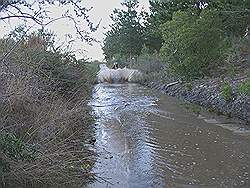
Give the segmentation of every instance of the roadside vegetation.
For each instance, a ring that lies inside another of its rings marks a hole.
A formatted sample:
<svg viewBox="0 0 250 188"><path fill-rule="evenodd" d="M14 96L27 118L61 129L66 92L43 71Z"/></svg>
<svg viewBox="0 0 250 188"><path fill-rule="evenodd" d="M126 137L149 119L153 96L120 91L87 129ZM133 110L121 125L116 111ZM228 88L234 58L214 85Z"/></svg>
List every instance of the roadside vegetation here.
<svg viewBox="0 0 250 188"><path fill-rule="evenodd" d="M159 1L150 1L150 11L148 14L143 8L139 8L139 2L136 0L122 2L123 9L116 9L111 16L113 23L110 30L106 34L103 50L107 61L116 62L132 67L138 68L148 76L155 75L157 80L160 72L162 77L174 78L174 80L191 81L196 79L235 76L238 74L247 74L246 67L249 60L250 47L249 30L250 5L248 1L226 0L211 1L203 0L181 0Z"/></svg>
<svg viewBox="0 0 250 188"><path fill-rule="evenodd" d="M53 35L43 31L38 31L25 36L21 40L14 37L15 31L7 38L0 39L0 54L1 60L0 75L0 162L1 186L35 187L39 186L46 187L80 186L95 177L90 172L94 160L95 155L87 146L94 133L91 126L92 122L92 117L87 104L90 97L92 83L88 72L83 62L79 63L71 52L62 52L59 48L55 51L51 50L53 46Z"/></svg>
<svg viewBox="0 0 250 188"><path fill-rule="evenodd" d="M232 99L232 95L233 91L232 90L232 85L231 87L230 83L226 82L224 83L223 84L223 85L221 89L221 96L225 99L223 100L230 101Z"/></svg>
<svg viewBox="0 0 250 188"><path fill-rule="evenodd" d="M240 84L239 83L238 90L239 94L243 95L250 96L250 79L249 79L245 81Z"/></svg>
<svg viewBox="0 0 250 188"><path fill-rule="evenodd" d="M84 59L77 60L75 54L67 48L58 47L54 34L44 29L46 25L50 24L59 19L65 19L80 24L79 19L86 21L90 30L96 29L87 17L88 10L80 6L78 1L73 0L63 1L34 1L34 5L28 1L0 1L0 23L11 23L13 18L33 22L42 29L35 30L25 25L18 27L9 34L0 39L0 187L77 187L81 187L98 177L90 172L95 162L96 154L91 148L93 143L94 131L91 110L88 106L94 79L92 74L93 70ZM74 11L77 16L64 9L68 13L58 18L52 18L46 8L58 5L68 8L73 5ZM75 24L76 36L88 42L93 41L84 30L79 30L80 26Z"/></svg>

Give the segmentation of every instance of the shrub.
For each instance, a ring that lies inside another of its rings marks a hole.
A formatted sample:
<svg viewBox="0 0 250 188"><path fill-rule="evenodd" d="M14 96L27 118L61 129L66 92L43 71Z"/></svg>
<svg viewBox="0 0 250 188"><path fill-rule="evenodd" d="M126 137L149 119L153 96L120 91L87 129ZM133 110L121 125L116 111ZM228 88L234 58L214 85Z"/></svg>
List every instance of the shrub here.
<svg viewBox="0 0 250 188"><path fill-rule="evenodd" d="M133 68L137 69L138 70L143 73L148 74L150 73L162 71L164 68L162 61L158 55L156 54L143 54L139 56L133 66Z"/></svg>
<svg viewBox="0 0 250 188"><path fill-rule="evenodd" d="M185 12L179 11L174 13L172 21L169 21L162 25L162 30L164 42L161 51L161 55L166 61L170 63L170 68L174 74L176 74L186 80L190 80L206 76L210 76L211 72L215 70L215 69L224 58L224 52L227 47L223 37L221 29L219 28L220 24L220 20L217 12L209 11L204 10L199 16L193 12Z"/></svg>
<svg viewBox="0 0 250 188"><path fill-rule="evenodd" d="M95 153L87 147L88 140L91 140L94 134L92 126L92 118L89 107L87 105L90 96L91 86L91 81L88 81L89 76L84 64L79 63L72 54L59 51L54 52L43 48L34 48L24 47L25 41L13 49L13 39L0 39L0 57L6 57L0 63L0 148L1 146L0 155L0 186L32 187L80 187L95 177L90 171L94 163ZM11 51L9 55L4 55Z"/></svg>
<svg viewBox="0 0 250 188"><path fill-rule="evenodd" d="M224 82L222 87L221 88L221 93L220 91L221 96L225 99L224 100L228 101L231 100L233 91L232 90L232 85L231 87L230 83L226 82Z"/></svg>
<svg viewBox="0 0 250 188"><path fill-rule="evenodd" d="M191 82L185 84L185 88L189 91L192 91L193 86Z"/></svg>
<svg viewBox="0 0 250 188"><path fill-rule="evenodd" d="M238 85L238 92L242 95L250 96L250 80L249 79L244 82Z"/></svg>
<svg viewBox="0 0 250 188"><path fill-rule="evenodd" d="M22 160L22 161L26 160L31 161L29 160L34 160L35 156L35 150L31 148L33 147L27 145L23 142L21 138L17 138L17 137L15 134L2 132L1 134L0 132L0 147L3 153L4 153L10 157L11 158L18 160Z"/></svg>

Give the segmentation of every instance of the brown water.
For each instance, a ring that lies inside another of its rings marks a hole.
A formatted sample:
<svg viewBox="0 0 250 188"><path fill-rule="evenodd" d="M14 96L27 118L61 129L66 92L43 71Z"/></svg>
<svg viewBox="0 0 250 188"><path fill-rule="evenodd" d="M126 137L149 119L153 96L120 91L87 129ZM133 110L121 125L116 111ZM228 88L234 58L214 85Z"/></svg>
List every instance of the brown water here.
<svg viewBox="0 0 250 188"><path fill-rule="evenodd" d="M110 187L133 188L164 187L182 187L186 188L197 187L250 187L249 177L250 151L250 132L246 129L245 125L235 121L204 112L198 116L186 110L179 100L159 93L135 84L100 84L95 87L91 104L97 117L97 121L96 125L97 129L95 147L100 156L93 170L98 175L108 181L95 182L88 187L93 188Z"/></svg>

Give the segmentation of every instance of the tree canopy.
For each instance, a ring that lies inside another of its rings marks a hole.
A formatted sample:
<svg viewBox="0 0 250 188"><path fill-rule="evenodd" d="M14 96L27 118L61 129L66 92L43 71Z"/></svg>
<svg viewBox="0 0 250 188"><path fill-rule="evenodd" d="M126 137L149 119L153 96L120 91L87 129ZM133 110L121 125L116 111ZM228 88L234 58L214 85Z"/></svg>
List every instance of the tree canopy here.
<svg viewBox="0 0 250 188"><path fill-rule="evenodd" d="M241 38L245 36L250 23L250 2L246 0L239 1L235 0L179 0L157 1L150 1L150 14L143 14L137 11L138 1L130 0L123 4L126 10L115 10L111 16L114 22L110 31L106 33L106 36L103 49L107 59L113 59L117 53L121 57L136 57L145 52L152 54L157 52L168 66L173 73L185 79L192 79L206 76L210 76L212 71L216 70L216 68L223 64L228 52L232 46L235 38Z"/></svg>
<svg viewBox="0 0 250 188"><path fill-rule="evenodd" d="M124 9L115 9L111 16L111 20L112 18L114 24L110 25L111 30L106 33L106 37L104 43L103 49L106 59L110 59L114 58L118 54L128 59L138 56L141 52L144 43L143 34L144 28L145 12L141 11L142 12L138 11L139 3L137 0L131 1L125 1L122 5Z"/></svg>

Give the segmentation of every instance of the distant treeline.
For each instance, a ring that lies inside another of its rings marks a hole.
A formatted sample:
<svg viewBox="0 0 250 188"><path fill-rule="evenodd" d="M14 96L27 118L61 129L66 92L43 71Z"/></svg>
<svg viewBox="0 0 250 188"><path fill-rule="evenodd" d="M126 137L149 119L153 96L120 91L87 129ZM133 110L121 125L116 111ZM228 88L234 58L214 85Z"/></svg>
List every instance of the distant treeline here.
<svg viewBox="0 0 250 188"><path fill-rule="evenodd" d="M210 0L179 0L157 1L150 1L150 13L146 12L143 8L139 8L139 2L136 0L122 2L123 8L114 10L111 16L113 23L110 30L106 34L103 49L105 56L108 61L126 62L136 62L139 57L146 54L157 56L166 65L171 73L187 80L208 76L212 76L218 67L231 66L233 62L239 62L242 57L249 52L249 38L250 2L246 0Z"/></svg>

